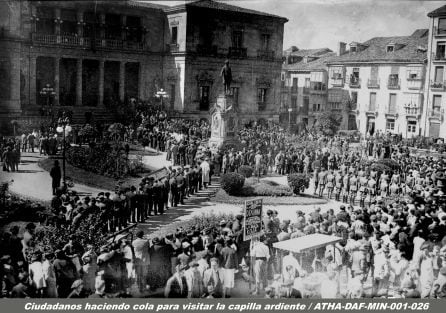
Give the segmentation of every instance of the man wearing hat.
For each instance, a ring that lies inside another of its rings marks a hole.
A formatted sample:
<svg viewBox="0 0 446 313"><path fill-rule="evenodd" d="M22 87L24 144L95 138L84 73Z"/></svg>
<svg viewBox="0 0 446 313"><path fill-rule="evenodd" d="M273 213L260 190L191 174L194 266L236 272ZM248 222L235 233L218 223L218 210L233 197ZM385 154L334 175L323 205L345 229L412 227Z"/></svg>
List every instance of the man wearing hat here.
<svg viewBox="0 0 446 313"><path fill-rule="evenodd" d="M187 266L181 265L180 264L175 267L175 272L167 281L164 292L164 296L167 298L187 298L189 294L187 280L185 276L185 271L187 270Z"/></svg>

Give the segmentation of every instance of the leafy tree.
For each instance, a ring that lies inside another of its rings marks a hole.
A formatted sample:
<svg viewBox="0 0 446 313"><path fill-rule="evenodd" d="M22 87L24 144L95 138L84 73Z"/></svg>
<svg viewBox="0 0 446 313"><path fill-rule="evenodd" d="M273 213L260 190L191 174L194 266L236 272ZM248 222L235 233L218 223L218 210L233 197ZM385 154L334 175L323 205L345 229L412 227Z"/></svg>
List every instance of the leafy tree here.
<svg viewBox="0 0 446 313"><path fill-rule="evenodd" d="M335 114L331 112L323 112L318 118L315 127L325 135L333 136L338 130L341 124L342 120L342 116Z"/></svg>

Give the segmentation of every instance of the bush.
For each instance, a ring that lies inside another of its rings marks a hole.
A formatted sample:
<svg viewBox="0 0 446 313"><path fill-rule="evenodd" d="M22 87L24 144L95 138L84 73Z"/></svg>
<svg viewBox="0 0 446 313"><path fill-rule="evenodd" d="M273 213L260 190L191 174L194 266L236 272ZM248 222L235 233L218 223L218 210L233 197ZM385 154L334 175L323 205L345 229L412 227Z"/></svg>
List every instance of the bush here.
<svg viewBox="0 0 446 313"><path fill-rule="evenodd" d="M243 175L246 178L250 178L253 174L254 171L252 167L245 165L241 166L240 165L239 171L238 169L239 174Z"/></svg>
<svg viewBox="0 0 446 313"><path fill-rule="evenodd" d="M309 187L309 183L310 181L309 177L304 174L300 173L294 173L296 174L291 174L287 176L288 183L294 194L298 194L302 193L305 189Z"/></svg>
<svg viewBox="0 0 446 313"><path fill-rule="evenodd" d="M284 185L279 184L276 182L267 180L263 180L257 181L257 178L249 178L251 179L246 179L245 184L241 191L240 195L248 197L253 196L265 196L276 197L291 196L294 194L289 187Z"/></svg>
<svg viewBox="0 0 446 313"><path fill-rule="evenodd" d="M245 178L243 175L236 173L228 173L221 176L221 185L222 189L226 191L229 195L236 195L241 192L242 189L244 184Z"/></svg>

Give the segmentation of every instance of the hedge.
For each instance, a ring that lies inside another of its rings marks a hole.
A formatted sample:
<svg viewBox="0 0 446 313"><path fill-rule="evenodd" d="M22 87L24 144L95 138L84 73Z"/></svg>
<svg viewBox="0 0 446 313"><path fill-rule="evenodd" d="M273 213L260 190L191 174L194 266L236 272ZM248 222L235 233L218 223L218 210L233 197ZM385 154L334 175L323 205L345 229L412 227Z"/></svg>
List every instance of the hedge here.
<svg viewBox="0 0 446 313"><path fill-rule="evenodd" d="M241 192L242 189L244 184L245 178L243 175L236 173L228 173L223 175L222 175L220 183L223 190L224 190L230 195L236 195Z"/></svg>

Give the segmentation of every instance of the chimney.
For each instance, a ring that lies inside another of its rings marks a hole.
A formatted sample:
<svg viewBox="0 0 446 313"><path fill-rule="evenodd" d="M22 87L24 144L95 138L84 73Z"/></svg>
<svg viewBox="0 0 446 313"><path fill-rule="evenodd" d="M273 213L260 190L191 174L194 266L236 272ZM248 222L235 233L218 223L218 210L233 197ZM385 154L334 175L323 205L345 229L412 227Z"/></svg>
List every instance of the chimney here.
<svg viewBox="0 0 446 313"><path fill-rule="evenodd" d="M337 55L339 56L343 55L346 51L346 43L344 42L339 42L338 47L338 51Z"/></svg>

